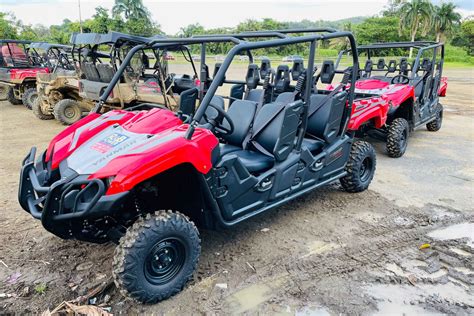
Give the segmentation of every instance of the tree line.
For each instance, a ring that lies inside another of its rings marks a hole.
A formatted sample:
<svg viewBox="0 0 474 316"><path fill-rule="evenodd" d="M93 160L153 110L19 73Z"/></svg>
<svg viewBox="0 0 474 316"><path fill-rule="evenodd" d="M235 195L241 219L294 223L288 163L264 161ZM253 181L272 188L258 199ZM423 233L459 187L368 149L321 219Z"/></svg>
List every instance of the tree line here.
<svg viewBox="0 0 474 316"><path fill-rule="evenodd" d="M328 26L347 31L352 31L355 35L359 44L364 44L376 42L430 40L442 41L466 50L470 55L474 55L474 17L462 20L460 15L456 11L456 4L449 2L442 2L439 6L435 5L428 0L392 0L380 14L369 18L357 17L336 21L312 21L308 20L283 22L268 18L260 20L247 20L234 27L225 27L208 29L199 24L192 24L182 27L177 34L167 34L171 36L187 37L192 35L211 34L221 34L248 31L294 28L302 28ZM163 34L159 24L153 21L150 13L141 0L116 0L111 11L99 6L95 9L95 14L81 23L65 19L61 24L48 26L24 24L10 13L0 12L0 38L22 39L38 41L47 41L67 44L72 33L81 31L85 32L106 33L110 31L115 31L144 36ZM292 47L280 47L265 53L272 54L306 54L306 45ZM225 54L232 44L220 43L209 46L210 52L216 54ZM342 41L323 42L323 48L343 49L346 43Z"/></svg>

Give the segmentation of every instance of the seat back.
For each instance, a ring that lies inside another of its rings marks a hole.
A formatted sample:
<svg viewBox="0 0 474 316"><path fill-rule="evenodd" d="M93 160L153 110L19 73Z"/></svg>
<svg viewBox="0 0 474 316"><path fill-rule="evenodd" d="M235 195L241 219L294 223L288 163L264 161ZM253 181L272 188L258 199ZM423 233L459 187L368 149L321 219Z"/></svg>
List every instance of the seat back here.
<svg viewBox="0 0 474 316"><path fill-rule="evenodd" d="M260 69L260 78L263 79L268 75L270 74L271 70L271 63L269 59L268 58L264 58L261 60Z"/></svg>
<svg viewBox="0 0 474 316"><path fill-rule="evenodd" d="M276 93L280 93L284 92L288 90L290 84L290 80L289 67L286 65L279 65L276 71L275 79L274 84L274 88Z"/></svg>
<svg viewBox="0 0 474 316"><path fill-rule="evenodd" d="M97 69L100 79L101 82L110 83L115 73L113 68L112 65L104 63L99 63L101 64L97 64Z"/></svg>
<svg viewBox="0 0 474 316"><path fill-rule="evenodd" d="M384 70L386 66L385 60L382 58L380 58L377 63L377 70Z"/></svg>
<svg viewBox="0 0 474 316"><path fill-rule="evenodd" d="M300 100L288 104L276 103L276 102L268 104L262 107L255 117L253 129L255 131L261 129L258 127L264 125L264 128L252 139L252 143L256 143L265 150L273 155L276 161L282 161L286 159L293 149L295 145L295 141L301 121L301 113L303 109L303 102ZM276 111L280 110L283 105L283 108L278 115L274 116Z"/></svg>
<svg viewBox="0 0 474 316"><path fill-rule="evenodd" d="M331 60L324 60L322 64L321 70L319 76L321 83L327 84L331 84L335 75L335 71L334 62Z"/></svg>
<svg viewBox="0 0 474 316"><path fill-rule="evenodd" d="M82 71L84 74L87 80L93 81L100 82L100 77L97 69L94 63L92 62L83 62L81 66Z"/></svg>
<svg viewBox="0 0 474 316"><path fill-rule="evenodd" d="M245 85L243 84L236 84L232 86L230 90L230 94L229 107L232 105L235 100L239 100L243 99L245 89Z"/></svg>
<svg viewBox="0 0 474 316"><path fill-rule="evenodd" d="M220 114L216 109L210 106L209 105L206 109L204 116L209 120L214 120L219 122L221 121ZM224 110L225 108L225 103L224 99L220 96L215 95L217 96L213 96L210 102L214 105L219 107ZM207 124L206 119L203 117L200 122L202 124Z"/></svg>
<svg viewBox="0 0 474 316"><path fill-rule="evenodd" d="M312 108L319 107L312 115L308 117L307 130L306 132L311 135L327 142L327 143L331 143L336 140L338 134L341 128L341 122L346 105L348 94L346 91L341 91L328 99L326 94L313 94L310 99L309 112L310 114ZM320 108L321 102L326 102Z"/></svg>
<svg viewBox="0 0 474 316"><path fill-rule="evenodd" d="M243 141L249 132L252 125L253 120L257 110L257 106L256 102L245 100L235 100L233 106L228 109L227 114L232 120L234 125L234 131L229 135L222 135L222 138L232 145L238 146L242 146ZM227 128L229 128L228 124L225 119L222 124Z"/></svg>
<svg viewBox="0 0 474 316"><path fill-rule="evenodd" d="M195 110L196 102L198 98L199 93L199 89L196 87L183 91L180 95L179 104L179 109L181 113L188 115L193 115Z"/></svg>
<svg viewBox="0 0 474 316"><path fill-rule="evenodd" d="M260 79L259 69L257 65L255 64L249 64L246 75L245 79L247 87L248 90L254 89L258 86Z"/></svg>
<svg viewBox="0 0 474 316"><path fill-rule="evenodd" d="M213 76L213 78L215 78L217 73L218 73L218 72L222 65L222 63L216 63L214 67ZM223 81L218 85L222 86L223 85L225 80L226 80L226 79L225 75Z"/></svg>
<svg viewBox="0 0 474 316"><path fill-rule="evenodd" d="M390 60L388 66L388 73L394 73L396 70L397 64L396 60Z"/></svg>
<svg viewBox="0 0 474 316"><path fill-rule="evenodd" d="M297 81L299 77L305 70L304 68L304 64L302 59L296 59L293 61L293 65L291 69L291 76L293 81Z"/></svg>
<svg viewBox="0 0 474 316"><path fill-rule="evenodd" d="M400 74L407 75L408 75L409 65L407 58L401 58L400 61L399 67L400 71Z"/></svg>
<svg viewBox="0 0 474 316"><path fill-rule="evenodd" d="M365 64L364 69L364 76L365 78L369 78L371 74L372 70L373 64L372 60L368 59Z"/></svg>

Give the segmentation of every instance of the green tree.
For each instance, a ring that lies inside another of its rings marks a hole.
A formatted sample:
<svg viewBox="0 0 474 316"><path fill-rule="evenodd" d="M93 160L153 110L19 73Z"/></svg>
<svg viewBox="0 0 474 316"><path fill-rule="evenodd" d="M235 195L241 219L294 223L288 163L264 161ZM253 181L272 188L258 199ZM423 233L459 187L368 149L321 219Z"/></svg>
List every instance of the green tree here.
<svg viewBox="0 0 474 316"><path fill-rule="evenodd" d="M375 17L369 18L360 24L353 27L354 32L357 39L358 44L367 44L377 42L388 42L399 41L409 39L405 32L399 33L399 18L394 16L385 16L383 17Z"/></svg>
<svg viewBox="0 0 474 316"><path fill-rule="evenodd" d="M150 19L150 14L147 8L143 4L142 0L115 0L115 3L112 9L113 16L124 16L125 20L132 19Z"/></svg>
<svg viewBox="0 0 474 316"><path fill-rule="evenodd" d="M15 20L14 16L12 16L6 13L0 12L0 38L7 39L16 39L18 35L18 31L15 25Z"/></svg>
<svg viewBox="0 0 474 316"><path fill-rule="evenodd" d="M467 41L467 46L466 46L470 55L474 55L474 19L470 19L465 21L461 24L462 35L463 33L464 37Z"/></svg>
<svg viewBox="0 0 474 316"><path fill-rule="evenodd" d="M194 23L196 24L191 24L184 27L181 27L179 32L178 35L178 36L185 37L190 37L194 35L198 35L206 33L205 32L205 28L201 25L198 23Z"/></svg>
<svg viewBox="0 0 474 316"><path fill-rule="evenodd" d="M454 3L443 3L439 6L436 6L435 9L434 22L433 20L434 29L436 33L436 41L445 40L447 33L451 34L455 27L455 26L459 24L461 19L461 15L459 13L455 12L456 6Z"/></svg>
<svg viewBox="0 0 474 316"><path fill-rule="evenodd" d="M429 0L412 0L402 4L399 11L400 17L399 32L402 33L404 28L408 28L410 32L410 38L413 43L419 30L423 36L427 34L432 24L432 18L434 10L433 6ZM413 50L411 47L409 56L411 59Z"/></svg>

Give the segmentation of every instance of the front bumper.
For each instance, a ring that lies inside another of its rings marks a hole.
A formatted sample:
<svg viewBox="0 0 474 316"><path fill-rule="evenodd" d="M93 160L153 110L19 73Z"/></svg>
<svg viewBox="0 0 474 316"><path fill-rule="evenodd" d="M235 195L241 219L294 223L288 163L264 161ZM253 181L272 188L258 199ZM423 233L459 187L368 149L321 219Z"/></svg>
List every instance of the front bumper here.
<svg viewBox="0 0 474 316"><path fill-rule="evenodd" d="M63 235L63 232L57 231L54 224L60 222L92 219L114 214L123 203L129 192L124 192L112 195L105 195L106 190L106 186L102 180L96 179L87 179L88 175L78 175L74 172L70 171L54 175L45 162L45 154L38 158L35 165L36 148L34 146L23 161L21 170L18 197L21 207L35 218L41 220L44 227L48 230L58 235ZM57 179L56 181L50 179Z"/></svg>

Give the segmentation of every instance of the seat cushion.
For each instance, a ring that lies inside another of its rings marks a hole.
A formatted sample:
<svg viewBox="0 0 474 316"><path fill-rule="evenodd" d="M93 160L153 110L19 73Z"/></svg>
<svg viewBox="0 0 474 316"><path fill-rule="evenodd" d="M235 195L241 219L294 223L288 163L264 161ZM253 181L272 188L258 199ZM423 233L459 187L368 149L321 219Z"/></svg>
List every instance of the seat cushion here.
<svg viewBox="0 0 474 316"><path fill-rule="evenodd" d="M323 141L309 138L304 138L303 140L302 147L304 147L308 149L309 151L314 152L320 151L324 146L325 143Z"/></svg>
<svg viewBox="0 0 474 316"><path fill-rule="evenodd" d="M247 169L251 173L263 171L268 169L274 165L274 159L270 157L260 153L254 151L246 150L240 150L229 153L232 155L237 155L239 159L242 163Z"/></svg>
<svg viewBox="0 0 474 316"><path fill-rule="evenodd" d="M243 149L240 147L229 144L219 144L220 157L221 156L223 156L229 153L241 150Z"/></svg>

